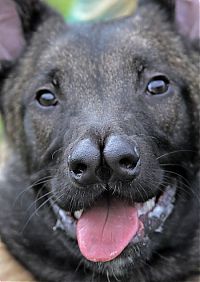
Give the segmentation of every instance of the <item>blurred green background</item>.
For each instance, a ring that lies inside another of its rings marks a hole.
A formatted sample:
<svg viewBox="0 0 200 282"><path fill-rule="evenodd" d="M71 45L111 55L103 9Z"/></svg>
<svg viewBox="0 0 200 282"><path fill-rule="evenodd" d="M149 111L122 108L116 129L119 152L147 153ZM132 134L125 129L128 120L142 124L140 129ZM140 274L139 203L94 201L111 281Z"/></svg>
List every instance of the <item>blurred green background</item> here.
<svg viewBox="0 0 200 282"><path fill-rule="evenodd" d="M68 15L71 8L73 4L74 4L76 0L46 0L46 2L53 6L55 8L65 16L67 16Z"/></svg>

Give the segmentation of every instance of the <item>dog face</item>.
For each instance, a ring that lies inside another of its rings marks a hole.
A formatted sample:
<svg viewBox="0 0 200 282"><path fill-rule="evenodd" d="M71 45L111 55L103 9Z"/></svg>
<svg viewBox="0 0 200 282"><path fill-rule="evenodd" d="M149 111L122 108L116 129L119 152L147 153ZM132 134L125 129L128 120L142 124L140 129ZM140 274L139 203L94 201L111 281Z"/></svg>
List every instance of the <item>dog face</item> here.
<svg viewBox="0 0 200 282"><path fill-rule="evenodd" d="M198 151L198 131L196 125L197 113L192 102L198 95L197 67L188 55L184 45L168 22L166 11L161 11L156 4L144 4L135 16L117 21L100 24L79 26L68 26L54 13L44 9L37 32L29 38L27 48L3 86L3 115L11 144L20 155L27 174L36 192L35 199L43 213L45 223L54 226L54 233L61 237L66 253L66 261L70 255L73 260L80 261L88 268L97 273L121 277L146 271L143 265L155 261L156 254L170 248L174 253L176 243L183 244L190 234L181 221L184 216L190 227L196 229L197 222L189 220L193 215L195 204L191 204L190 213L184 208L193 201L193 195L187 191L188 187L184 179L189 180L194 176L197 170L196 161L194 152ZM26 42L22 39L18 43L20 53ZM42 179L48 180L42 187L40 183ZM56 253L56 240L54 236L55 244L53 248Z"/></svg>

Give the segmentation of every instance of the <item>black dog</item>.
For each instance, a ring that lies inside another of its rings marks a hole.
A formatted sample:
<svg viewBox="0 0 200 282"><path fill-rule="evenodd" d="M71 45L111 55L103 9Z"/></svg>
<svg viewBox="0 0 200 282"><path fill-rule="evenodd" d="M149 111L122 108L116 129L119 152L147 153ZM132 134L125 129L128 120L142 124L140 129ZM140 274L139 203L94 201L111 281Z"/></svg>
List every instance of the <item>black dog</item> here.
<svg viewBox="0 0 200 282"><path fill-rule="evenodd" d="M170 5L153 1L142 1L135 15L124 19L102 23L69 26L51 9L37 0L0 0L0 10L8 19L0 29L1 110L5 125L11 156L0 184L0 235L12 254L40 281L86 281L117 281L158 282L185 281L198 274L199 260L198 228L199 220L199 131L200 96L198 76L198 44L187 40L178 33L174 24Z"/></svg>

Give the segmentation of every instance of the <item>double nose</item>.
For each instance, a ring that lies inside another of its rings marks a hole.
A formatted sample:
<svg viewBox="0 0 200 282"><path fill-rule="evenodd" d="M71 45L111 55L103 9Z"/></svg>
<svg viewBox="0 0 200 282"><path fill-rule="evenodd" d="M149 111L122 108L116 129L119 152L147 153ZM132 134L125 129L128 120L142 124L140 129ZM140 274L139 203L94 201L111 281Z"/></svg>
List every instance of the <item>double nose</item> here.
<svg viewBox="0 0 200 282"><path fill-rule="evenodd" d="M137 147L135 142L130 142L126 137L120 136L110 136L106 141L105 146L102 151L95 142L89 139L85 139L79 142L72 150L68 160L70 174L73 180L77 182L81 185L86 185L98 183L100 181L106 182L110 179L113 181L117 179L123 181L129 181L135 178L138 173L138 165L140 157L138 152Z"/></svg>

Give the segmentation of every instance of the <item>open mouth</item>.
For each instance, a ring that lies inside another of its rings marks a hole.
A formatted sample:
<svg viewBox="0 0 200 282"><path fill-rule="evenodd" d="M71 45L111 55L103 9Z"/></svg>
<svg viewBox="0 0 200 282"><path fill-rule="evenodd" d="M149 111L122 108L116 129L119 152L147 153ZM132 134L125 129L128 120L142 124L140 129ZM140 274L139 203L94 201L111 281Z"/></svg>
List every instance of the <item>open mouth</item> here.
<svg viewBox="0 0 200 282"><path fill-rule="evenodd" d="M97 200L89 209L76 211L72 213L67 212L51 201L52 208L57 220L54 230L61 229L72 239L77 241L80 250L82 254L87 260L95 262L106 262L111 261L119 256L129 244L136 244L145 240L148 236L154 232L162 232L163 226L166 220L173 211L176 191L176 181L174 180L170 185L166 186L164 192L158 196L150 199L143 203L137 203L131 205L120 199L112 197Z"/></svg>

